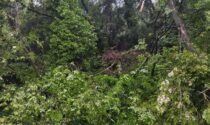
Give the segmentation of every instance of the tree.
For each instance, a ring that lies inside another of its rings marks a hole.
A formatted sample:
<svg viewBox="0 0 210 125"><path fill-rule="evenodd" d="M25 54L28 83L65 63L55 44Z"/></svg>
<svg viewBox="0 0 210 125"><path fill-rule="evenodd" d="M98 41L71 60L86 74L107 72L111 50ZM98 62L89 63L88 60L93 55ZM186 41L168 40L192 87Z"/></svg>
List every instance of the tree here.
<svg viewBox="0 0 210 125"><path fill-rule="evenodd" d="M94 34L94 29L93 27L86 19L82 13L77 1L66 0L62 0L60 1L59 1L57 6L55 6L56 13L58 14L54 21L51 23L50 28L52 32L51 36L50 37L50 44L49 42L50 49L49 54L52 59L52 62L55 62L59 64L74 62L76 63L80 63L84 62L82 61L91 57L95 54L96 50L96 40L97 40L95 32Z"/></svg>
<svg viewBox="0 0 210 125"><path fill-rule="evenodd" d="M176 9L175 2L172 0L168 0L168 5L169 9L171 9L172 16L177 26L177 28L179 32L181 39L182 43L186 46L187 49L193 52L195 52L195 50L192 46L190 39L190 38L185 27L185 25L181 18L178 16L178 11Z"/></svg>

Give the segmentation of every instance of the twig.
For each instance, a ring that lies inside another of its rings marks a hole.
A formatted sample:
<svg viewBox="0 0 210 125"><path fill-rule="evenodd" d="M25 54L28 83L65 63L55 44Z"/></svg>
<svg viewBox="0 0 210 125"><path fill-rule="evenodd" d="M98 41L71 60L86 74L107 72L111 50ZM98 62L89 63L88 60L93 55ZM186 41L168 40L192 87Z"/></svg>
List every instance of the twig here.
<svg viewBox="0 0 210 125"><path fill-rule="evenodd" d="M115 60L112 64L105 69L98 73L96 75L100 74L108 70L113 67L116 63L116 62Z"/></svg>

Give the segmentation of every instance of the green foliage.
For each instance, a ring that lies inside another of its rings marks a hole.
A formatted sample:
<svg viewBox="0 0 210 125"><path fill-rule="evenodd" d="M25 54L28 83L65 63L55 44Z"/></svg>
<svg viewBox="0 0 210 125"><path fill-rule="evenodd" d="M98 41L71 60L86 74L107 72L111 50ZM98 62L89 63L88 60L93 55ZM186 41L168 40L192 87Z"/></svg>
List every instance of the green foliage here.
<svg viewBox="0 0 210 125"><path fill-rule="evenodd" d="M200 116L195 114L202 114L203 112L198 110L205 108L207 104L203 103L204 100L198 92L204 90L206 85L210 82L209 72L209 62L208 57L204 54L197 55L186 51L179 53L175 51L176 50L164 50L163 54L161 55L154 56L149 60L148 65L143 66L139 72L131 72L131 74L125 74L120 76L119 78L106 75L100 75L92 76L77 70L70 70L65 67L60 66L50 71L40 79L31 80L26 82L26 85L19 87L12 85L3 85L4 89L1 93L1 107L1 122L18 123L22 123L26 124L31 123L38 123L42 124L51 123L82 124L137 124L168 124L172 123L176 124L180 123L185 124L203 124L204 120ZM204 119L208 121L208 110L205 110L203 116ZM155 69L149 67L155 63L157 65ZM154 73L152 76L151 73L154 69Z"/></svg>
<svg viewBox="0 0 210 125"><path fill-rule="evenodd" d="M140 51L145 50L146 50L147 46L145 42L145 39L140 39L138 42L138 43L135 47L136 50L142 50Z"/></svg>
<svg viewBox="0 0 210 125"><path fill-rule="evenodd" d="M159 124L172 124L170 123L177 124L205 124L205 121L201 118L202 114L202 109L205 108L208 103L208 97L207 93L203 92L205 89L208 90L208 85L210 81L209 72L209 58L206 54L202 53L198 55L190 52L186 51L180 53L175 49L165 49L161 55L152 56L149 62L144 66L140 65L142 69L138 69L138 72L133 72L134 74L141 73L136 75L144 76L142 73L147 74L145 79L140 79L147 83L153 83L153 87L143 83L143 87L148 86L150 88L142 89L144 93L150 90L146 95L149 98L150 106L153 105L151 109L155 110L156 114L155 118L159 120L155 121ZM204 117L208 117L208 114L206 110ZM148 96L153 92L155 94L152 96ZM207 97L204 99L202 92ZM135 86L135 90L140 87ZM144 60L142 62L145 60L141 57L140 60ZM152 74L154 76L147 77ZM149 82L147 79L150 79Z"/></svg>
<svg viewBox="0 0 210 125"><path fill-rule="evenodd" d="M209 125L210 123L210 109L208 108L206 109L205 109L202 116L204 120L205 119Z"/></svg>
<svg viewBox="0 0 210 125"><path fill-rule="evenodd" d="M8 1L4 0L0 2L0 120L0 124L53 124L58 125L62 124L79 125L161 125L181 124L184 125L210 124L210 110L209 106L210 78L209 32L209 0L203 1L184 1L181 3L177 1L179 16L183 18L196 50L196 53L189 52L182 47L181 42L178 38L177 27L173 27L174 23L170 18L171 10L166 9L167 3L165 0L161 0L154 5L149 1L145 1L143 11L139 13L139 6L136 0L129 0L117 6L117 1L110 0L102 0L95 3L88 1L82 1L87 5L85 13L80 7L78 0L46 0L41 2L39 6L35 6L33 2L29 0L17 1L12 0ZM97 52L100 48L102 53L106 47L113 47L109 50L117 53L110 53L107 59L111 65L100 73L95 73L103 68L101 62L101 54ZM132 64L132 71L123 71L115 76L107 75L104 71L108 70L113 71L120 65L124 66L123 62ZM18 21L20 25L16 25Z"/></svg>
<svg viewBox="0 0 210 125"><path fill-rule="evenodd" d="M90 24L85 18L82 14L81 10L78 7L78 5L76 1L72 1L62 0L63 1L59 1L59 3L57 7L56 6L56 10L59 15L53 22L50 26L50 28L52 32L50 39L50 57L52 60L52 62L56 62L60 64L74 61L78 63L80 63L84 60L90 57L94 56L94 55L96 51L96 36L94 32L93 33L93 28Z"/></svg>
<svg viewBox="0 0 210 125"><path fill-rule="evenodd" d="M124 85L131 87L132 84L128 84L128 82L133 82L132 77L126 75L118 80L110 76L97 76L93 79L78 71L69 71L63 67L59 67L52 71L48 73L40 80L36 80L30 81L23 87L18 88L14 86L7 86L7 88L1 93L8 96L2 96L1 99L3 110L0 112L4 112L1 116L1 122L30 124L39 123L57 123L80 124L113 124L111 123L120 124L126 124L132 121L135 124L140 122L146 124L154 123L155 118L150 110L144 107L144 108L141 107L139 102L140 97L139 97L133 92L126 93L128 90ZM120 87L122 89L117 89ZM127 101L124 99L129 99Z"/></svg>
<svg viewBox="0 0 210 125"><path fill-rule="evenodd" d="M203 114L197 110L206 105L202 103L204 99L205 98L199 98L202 96L197 92L204 90L204 86L210 81L209 76L209 61L208 57L204 54L196 55L185 51L182 53L173 54L166 51L166 57L163 59L168 61L167 62L166 68L169 68L168 70L166 70L168 73L165 79L161 80L159 86L160 84L159 93L157 99L157 109L162 115L165 119L164 118L164 123L172 123L176 124L180 122L180 123L185 124L201 124L203 120L199 121L199 119L202 119L196 114ZM168 67L167 65L170 65L170 68Z"/></svg>

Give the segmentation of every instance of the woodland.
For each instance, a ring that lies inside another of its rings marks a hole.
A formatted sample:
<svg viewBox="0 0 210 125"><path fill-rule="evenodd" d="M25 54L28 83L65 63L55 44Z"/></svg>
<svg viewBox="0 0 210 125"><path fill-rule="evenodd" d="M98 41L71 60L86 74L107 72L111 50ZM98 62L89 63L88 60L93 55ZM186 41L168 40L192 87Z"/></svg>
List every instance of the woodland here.
<svg viewBox="0 0 210 125"><path fill-rule="evenodd" d="M210 124L210 0L0 0L0 125L119 125L206 125Z"/></svg>

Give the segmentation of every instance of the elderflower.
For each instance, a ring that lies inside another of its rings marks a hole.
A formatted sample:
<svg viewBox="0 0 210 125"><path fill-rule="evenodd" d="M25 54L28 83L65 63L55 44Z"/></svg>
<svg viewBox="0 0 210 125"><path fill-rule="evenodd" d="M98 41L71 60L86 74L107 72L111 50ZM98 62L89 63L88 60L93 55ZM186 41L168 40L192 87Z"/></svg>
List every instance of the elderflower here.
<svg viewBox="0 0 210 125"><path fill-rule="evenodd" d="M3 58L1 62L4 63L6 63L6 59Z"/></svg>
<svg viewBox="0 0 210 125"><path fill-rule="evenodd" d="M161 84L164 85L169 85L169 80L165 79L167 80L162 81Z"/></svg>
<svg viewBox="0 0 210 125"><path fill-rule="evenodd" d="M66 79L69 80L73 80L74 78L75 77L71 74L69 74Z"/></svg>
<svg viewBox="0 0 210 125"><path fill-rule="evenodd" d="M183 105L182 102L179 102L177 106L177 107L179 110L182 106Z"/></svg>
<svg viewBox="0 0 210 125"><path fill-rule="evenodd" d="M14 49L15 49L18 47L16 46L11 47Z"/></svg>
<svg viewBox="0 0 210 125"><path fill-rule="evenodd" d="M170 100L170 98L165 95L160 95L159 97L158 95L157 101L159 105L167 104Z"/></svg>
<svg viewBox="0 0 210 125"><path fill-rule="evenodd" d="M168 72L168 77L173 77L174 75L173 69L169 74Z"/></svg>
<svg viewBox="0 0 210 125"><path fill-rule="evenodd" d="M186 120L190 120L190 114L189 113L185 113L185 116Z"/></svg>
<svg viewBox="0 0 210 125"><path fill-rule="evenodd" d="M78 70L74 70L73 73L75 74L79 74L79 71Z"/></svg>
<svg viewBox="0 0 210 125"><path fill-rule="evenodd" d="M141 69L140 72L144 73L148 73L148 70L144 69Z"/></svg>
<svg viewBox="0 0 210 125"><path fill-rule="evenodd" d="M156 108L160 113L162 113L166 110L165 109L164 107L161 107L157 105Z"/></svg>
<svg viewBox="0 0 210 125"><path fill-rule="evenodd" d="M192 81L189 81L189 84L187 85L192 86Z"/></svg>
<svg viewBox="0 0 210 125"><path fill-rule="evenodd" d="M167 85L169 84L169 80L166 79L165 81Z"/></svg>
<svg viewBox="0 0 210 125"><path fill-rule="evenodd" d="M178 68L176 66L173 70L173 71L177 72L178 70Z"/></svg>
<svg viewBox="0 0 210 125"><path fill-rule="evenodd" d="M172 88L169 88L168 91L171 95L172 92Z"/></svg>

